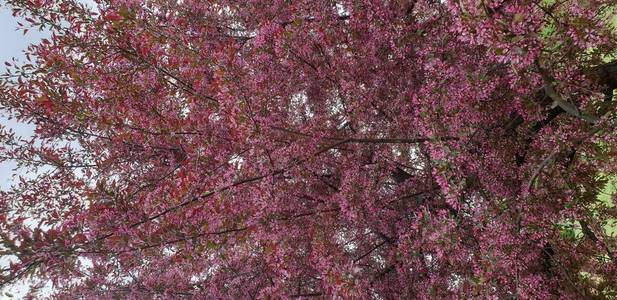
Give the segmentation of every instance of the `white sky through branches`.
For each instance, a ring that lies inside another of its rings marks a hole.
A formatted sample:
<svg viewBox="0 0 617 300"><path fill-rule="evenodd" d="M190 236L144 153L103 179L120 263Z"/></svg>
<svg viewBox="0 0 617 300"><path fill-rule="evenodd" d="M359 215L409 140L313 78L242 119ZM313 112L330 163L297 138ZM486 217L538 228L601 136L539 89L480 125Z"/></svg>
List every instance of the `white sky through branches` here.
<svg viewBox="0 0 617 300"><path fill-rule="evenodd" d="M0 73L5 73L6 69L4 62L16 60L17 64L24 63L25 59L24 54L24 50L31 44L36 43L43 38L48 38L50 33L33 30L24 35L22 31L16 31L18 21L11 13L4 0L0 0ZM26 138L30 137L35 127L29 124L20 123L9 119L6 112L0 110L0 124L13 130L19 136ZM11 286L0 289L0 299L19 299L23 297L27 291L28 287L28 282L18 282ZM13 181L13 175L20 175L15 173L14 169L16 165L14 162L5 162L0 164L0 189L5 190L9 189ZM90 0L80 0L88 5L94 8L94 2ZM6 259L0 257L0 266L4 267L7 263ZM48 294L50 289L45 287L41 294Z"/></svg>

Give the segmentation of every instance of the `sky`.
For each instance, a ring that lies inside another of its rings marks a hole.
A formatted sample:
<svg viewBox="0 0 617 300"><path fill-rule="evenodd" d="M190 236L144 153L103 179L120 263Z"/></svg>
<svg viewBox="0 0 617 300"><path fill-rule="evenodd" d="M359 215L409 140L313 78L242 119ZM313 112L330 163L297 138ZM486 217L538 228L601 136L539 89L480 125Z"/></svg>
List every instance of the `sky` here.
<svg viewBox="0 0 617 300"><path fill-rule="evenodd" d="M0 0L0 73L5 73L6 67L3 62L8 61L14 58L18 61L24 61L23 51L27 48L29 44L38 42L42 38L47 37L48 34L44 32L32 31L25 35L21 32L16 31L18 20L13 17L10 10L5 4L4 0ZM29 124L18 123L14 120L9 120L6 116L6 112L0 110L0 124L13 129L16 134L23 137L31 137L34 127ZM5 190L9 188L11 184L15 166L15 162L4 162L0 164L0 189ZM0 299L18 299L22 297L27 290L27 284L20 282L1 290L0 295ZM0 259L0 265L3 265L5 259Z"/></svg>
<svg viewBox="0 0 617 300"><path fill-rule="evenodd" d="M42 39L50 37L48 32L39 32L35 30L31 30L25 35L20 31L16 31L18 20L12 16L10 9L6 5L4 0L0 0L0 73L4 73L6 69L4 62L15 58L19 61L24 62L25 58L23 52L31 43L36 43ZM6 116L6 112L0 111L0 124L13 129L18 136L26 137L30 137L35 127L29 124L18 123L13 120L9 120ZM10 162L0 163L0 189L5 190L11 186L13 171L15 167L15 163ZM85 3L93 7L95 3L91 0L83 0L79 2Z"/></svg>
<svg viewBox="0 0 617 300"><path fill-rule="evenodd" d="M0 0L0 73L4 73L6 69L4 62L10 60L14 57L19 61L24 61L23 50L27 48L29 44L37 42L48 35L44 32L31 31L24 35L16 30L18 20L13 17L10 10L6 6L3 0ZM14 122L16 120L10 120L6 118L6 112L0 111L0 124L13 129L18 136L29 137L32 133L34 129L32 125ZM0 189L6 190L10 185L15 163L0 163Z"/></svg>
<svg viewBox="0 0 617 300"><path fill-rule="evenodd" d="M19 62L24 62L25 58L23 52L30 44L36 43L42 39L49 37L49 33L45 32L39 32L35 30L31 30L25 35L20 31L16 30L18 20L13 17L4 0L0 0L0 74L4 73L6 68L3 62L12 60L14 58ZM30 124L19 123L14 120L8 120L6 112L0 111L0 124L13 130L17 135L26 138L30 137L34 130L34 126ZM22 281L0 290L0 300L9 299L21 299L27 290L28 284ZM13 174L17 173L13 170L16 166L14 162L4 162L0 164L0 189L7 190L11 186ZM82 0L93 8L93 0ZM0 257L0 266L3 266L6 260Z"/></svg>

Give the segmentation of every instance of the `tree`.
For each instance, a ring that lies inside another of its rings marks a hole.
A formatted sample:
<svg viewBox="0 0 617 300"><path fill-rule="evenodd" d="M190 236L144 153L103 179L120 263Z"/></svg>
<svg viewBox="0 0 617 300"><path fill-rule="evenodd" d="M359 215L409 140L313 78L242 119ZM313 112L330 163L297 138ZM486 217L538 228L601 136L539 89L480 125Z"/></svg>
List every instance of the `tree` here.
<svg viewBox="0 0 617 300"><path fill-rule="evenodd" d="M612 91L617 88L616 37L614 25L615 0L556 1L241 1L99 0L96 13L71 0L9 0L16 15L28 18L24 28L45 27L53 36L28 50L29 64L16 66L3 77L1 106L19 120L37 125L34 138L26 141L3 129L2 160L14 159L33 174L0 195L2 249L12 265L1 273L4 285L28 275L53 285L56 298L295 298L322 297L390 299L469 298L521 299L578 298L616 299L617 295L616 237L607 234L606 225L617 217L615 205L597 199L609 179L617 174L615 122L616 112Z"/></svg>

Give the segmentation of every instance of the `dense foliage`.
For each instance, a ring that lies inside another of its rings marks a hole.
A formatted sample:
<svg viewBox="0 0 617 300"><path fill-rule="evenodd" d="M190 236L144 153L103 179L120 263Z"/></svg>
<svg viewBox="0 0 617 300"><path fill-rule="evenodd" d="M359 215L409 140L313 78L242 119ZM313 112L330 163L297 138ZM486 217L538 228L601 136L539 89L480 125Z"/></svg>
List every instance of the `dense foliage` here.
<svg viewBox="0 0 617 300"><path fill-rule="evenodd" d="M23 171L32 173L0 195L0 232L4 259L12 261L0 278L5 285L27 276L53 284L54 298L120 299L169 298L226 299L314 297L368 299L490 298L499 299L617 299L617 238L606 230L617 216L616 204L597 199L609 179L617 173L616 107L612 92L617 86L617 63L611 63L617 44L614 16L617 1L607 0L313 1L100 0L93 11L72 0L9 0L16 16L25 17L24 30L34 27L50 30L52 37L27 50L30 63L11 66L11 72L2 77L0 106L19 120L37 125L34 137L24 140L5 128L0 132L2 160L16 160Z"/></svg>

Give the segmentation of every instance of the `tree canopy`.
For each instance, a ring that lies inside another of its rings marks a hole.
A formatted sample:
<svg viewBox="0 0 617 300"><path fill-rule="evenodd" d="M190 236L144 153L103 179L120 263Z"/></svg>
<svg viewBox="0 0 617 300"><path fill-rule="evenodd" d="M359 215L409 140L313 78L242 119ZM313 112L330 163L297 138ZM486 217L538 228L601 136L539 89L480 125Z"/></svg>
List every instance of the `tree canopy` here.
<svg viewBox="0 0 617 300"><path fill-rule="evenodd" d="M30 294L49 281L56 299L116 299L173 298L218 299L292 298L397 299L473 298L504 299L617 299L617 237L614 231L617 210L609 183L617 176L617 112L612 90L617 88L617 32L614 25L617 1L611 0L425 0L344 0L318 1L296 0L98 0L95 11L73 0L7 0L15 15L26 19L22 29L43 28L52 36L27 49L28 62L12 65L0 82L0 107L18 120L37 126L33 138L21 138L5 127L0 132L0 161L13 160L28 174L0 195L0 252L11 265L0 271L0 286L31 276L39 283Z"/></svg>

